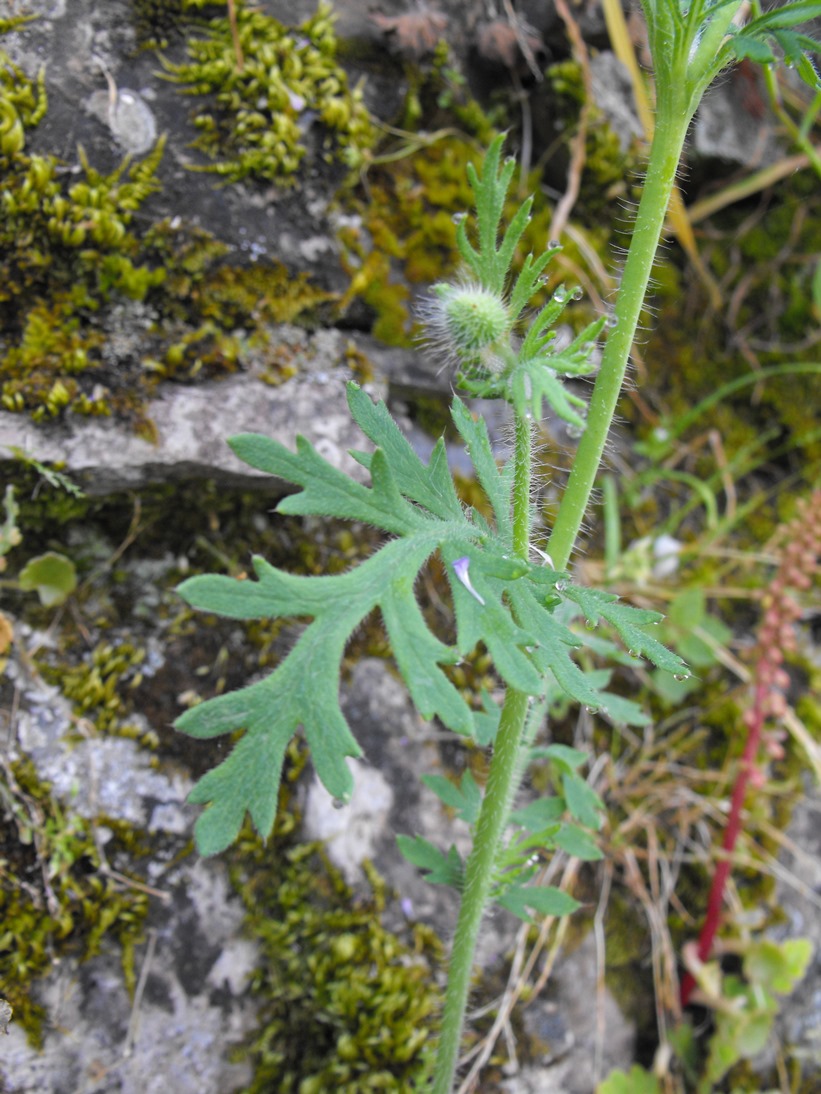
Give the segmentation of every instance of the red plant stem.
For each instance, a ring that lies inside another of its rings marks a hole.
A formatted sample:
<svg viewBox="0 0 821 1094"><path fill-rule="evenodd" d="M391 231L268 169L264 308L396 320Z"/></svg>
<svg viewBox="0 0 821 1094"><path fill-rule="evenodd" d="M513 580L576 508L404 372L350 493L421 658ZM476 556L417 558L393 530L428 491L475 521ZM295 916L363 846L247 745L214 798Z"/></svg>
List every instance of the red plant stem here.
<svg viewBox="0 0 821 1094"><path fill-rule="evenodd" d="M711 886L705 918L698 940L697 953L700 962L706 962L709 958L720 921L725 888L731 869L731 859L741 828L741 815L747 788L757 758L765 720L765 708L770 686L768 681L759 677L756 687L746 743L734 784L728 819L722 844L723 855L717 864ZM686 1007L697 982L691 972L687 972L681 981L681 1005Z"/></svg>

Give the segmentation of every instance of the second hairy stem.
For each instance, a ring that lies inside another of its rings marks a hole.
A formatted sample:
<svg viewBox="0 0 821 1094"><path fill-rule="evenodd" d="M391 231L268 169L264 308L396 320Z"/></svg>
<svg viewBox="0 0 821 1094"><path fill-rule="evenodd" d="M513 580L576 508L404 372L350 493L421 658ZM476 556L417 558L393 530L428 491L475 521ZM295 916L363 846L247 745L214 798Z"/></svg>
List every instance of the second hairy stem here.
<svg viewBox="0 0 821 1094"><path fill-rule="evenodd" d="M433 1090L434 1094L450 1094L456 1069L479 932L485 909L491 896L498 850L521 775L520 749L529 705L529 696L512 688L507 690L494 745L494 751L471 852L467 860L462 897L452 950ZM530 527L530 499L532 464L532 424L517 414L515 426L513 509L513 536L515 553L526 560L529 553Z"/></svg>

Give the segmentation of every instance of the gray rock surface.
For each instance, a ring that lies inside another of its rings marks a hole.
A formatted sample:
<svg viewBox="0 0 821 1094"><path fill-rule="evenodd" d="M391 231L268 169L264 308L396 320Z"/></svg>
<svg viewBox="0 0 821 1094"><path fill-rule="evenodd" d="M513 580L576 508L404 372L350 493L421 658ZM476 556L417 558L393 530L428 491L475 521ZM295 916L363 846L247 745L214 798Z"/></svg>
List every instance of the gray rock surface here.
<svg viewBox="0 0 821 1094"><path fill-rule="evenodd" d="M36 988L37 1000L48 1009L48 1023L41 1052L30 1047L23 1029L13 1020L0 1046L0 1088L7 1094L158 1094L172 1088L182 1094L212 1094L234 1089L249 1079L248 1066L230 1063L228 1049L255 1025L255 1010L247 985L257 959L255 947L241 935L243 907L230 888L223 863L181 854L190 840L195 811L183 803L191 781L179 772L155 771L149 754L130 739L100 737L86 726L86 739L74 744L78 726L67 701L31 671L27 660L14 655L6 670L18 697L15 721L3 727L3 741L11 741L10 759L27 754L63 804L68 824L74 810L88 818L102 813L143 827L151 835L155 852L135 866L153 890L145 946L137 953L138 988L132 1001L125 985L120 955L115 946L105 944L102 953L82 964L64 958ZM18 641L37 641L18 623ZM96 839L105 848L106 828L97 826Z"/></svg>
<svg viewBox="0 0 821 1094"><path fill-rule="evenodd" d="M81 965L65 959L38 988L38 998L49 1010L50 1021L42 1053L32 1049L14 1021L0 1046L0 1077L8 1094L132 1094L167 1090L170 1078L183 1094L222 1094L249 1080L244 1068L228 1062L228 1050L255 1026L255 1009L247 987L257 959L255 947L242 936L242 907L231 891L221 861L179 855L189 839L196 811L183 802L191 782L176 770L154 769L147 754L131 740L91 738L77 745L66 740L77 728L65 699L15 659L10 673L19 695L14 751L30 754L43 778L52 779L69 817L74 809L89 817L100 811L145 826L153 835L156 851L137 865L154 891L146 944L136 961L143 985L132 1002L126 992L118 953L112 948ZM418 718L403 687L383 661L360 661L343 693L346 715L365 750L366 761L357 764L357 792L350 807L336 811L323 788L310 784L306 792L304 836L327 838L329 854L356 884L362 859L369 857L402 898L389 915L428 921L447 939L455 923L455 894L427 883L397 852L396 833L417 833L446 846L453 842L466 852L466 825L448 817L439 800L419 780L419 775L442 769L435 727ZM544 1007L561 1015L561 1043L554 1059L545 1059L545 1075L585 1075L591 1044L589 1000L595 971L582 948L563 965L546 1000L531 1012L543 1035ZM478 957L480 966L488 971L502 963L520 925L514 917L502 913L487 920ZM632 1033L610 999L605 1004L613 1058L628 1063ZM584 1090L584 1086L528 1086L531 1069L505 1090Z"/></svg>
<svg viewBox="0 0 821 1094"><path fill-rule="evenodd" d="M757 80L747 81L743 76L731 76L714 85L706 94L701 104L694 124L691 151L694 160L719 161L753 170L773 164L784 155L784 149L777 135L774 116L765 105ZM747 101L744 95L753 97Z"/></svg>
<svg viewBox="0 0 821 1094"><path fill-rule="evenodd" d="M590 63L592 84L596 103L607 119L610 126L618 136L622 151L626 151L634 138L642 138L645 133L637 115L629 72L613 52L603 51L594 56Z"/></svg>
<svg viewBox="0 0 821 1094"><path fill-rule="evenodd" d="M579 948L562 959L542 995L523 1009L522 1015L525 1029L533 1042L544 1045L542 1063L526 1066L501 1086L505 1094L592 1094L598 1083L616 1068L629 1070L635 1056L636 1026L624 1015L608 989L598 992L595 945L592 936L588 936Z"/></svg>
<svg viewBox="0 0 821 1094"><path fill-rule="evenodd" d="M275 388L250 374L193 386L165 384L147 411L159 434L156 444L135 435L130 425L103 418L88 420L76 417L57 424L34 424L22 416L0 411L0 448L18 448L39 461L62 463L66 472L77 477L89 494L103 495L156 483L209 476L236 484L259 481L261 474L234 457L225 439L241 432L259 432L293 448L297 434L304 434L333 465L361 477L362 471L348 453L349 448L363 446L363 437L351 421L345 398L345 380L350 374L342 363L348 339L336 331L321 331L311 337L296 328L283 328L278 335L298 349L300 375ZM368 388L376 396L383 390L377 384Z"/></svg>

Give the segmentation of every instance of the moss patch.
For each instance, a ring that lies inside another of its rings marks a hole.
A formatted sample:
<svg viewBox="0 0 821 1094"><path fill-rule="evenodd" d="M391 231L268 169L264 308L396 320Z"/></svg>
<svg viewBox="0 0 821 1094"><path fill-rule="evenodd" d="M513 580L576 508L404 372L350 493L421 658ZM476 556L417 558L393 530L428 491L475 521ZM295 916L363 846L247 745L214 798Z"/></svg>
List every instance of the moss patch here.
<svg viewBox="0 0 821 1094"><path fill-rule="evenodd" d="M28 761L6 765L0 771L0 803L4 822L0 827L0 988L14 1009L14 1020L22 1025L34 1043L40 1043L45 1012L32 996L31 989L36 978L47 973L59 956L69 955L85 959L99 952L104 938L112 937L122 948L124 974L130 991L134 986L134 947L141 939L148 903L145 893L123 887L108 876L95 837L92 823L76 816L68 818ZM104 821L115 834L105 849L109 864L128 870L128 864L118 862L119 852L133 845L133 833L121 822Z"/></svg>
<svg viewBox="0 0 821 1094"><path fill-rule="evenodd" d="M284 322L316 322L333 297L273 260L239 267L228 262L229 248L208 233L178 220L155 222L144 234L134 231L134 217L160 186L158 172L163 152L162 139L142 162L125 161L109 175L100 174L79 149L80 181L73 181L54 156L26 153L27 134L39 124L48 109L44 73L32 80L0 51L0 338L3 367L0 407L42 421L70 414L116 416L130 421L139 432L154 436L144 405L161 379L190 380L221 376L239 369L248 352L257 352L266 379L279 383L294 372L277 353L271 325Z"/></svg>
<svg viewBox="0 0 821 1094"><path fill-rule="evenodd" d="M247 927L264 952L261 965L255 976L252 989L261 1005L262 1026L240 1055L251 1059L255 1073L246 1094L262 1094L273 1089L288 1094L318 1094L331 1089L349 1094L371 1091L407 1091L428 1089L440 996L432 975L442 961L441 945L429 929L410 925L399 937L381 925L387 899L384 883L369 869L370 895L356 898L316 844L291 844L276 837L267 850L249 837L239 843L241 867L234 870L234 880L248 910ZM277 832L291 828L287 812L277 818Z"/></svg>
<svg viewBox="0 0 821 1094"><path fill-rule="evenodd" d="M365 151L373 144L374 132L359 88L350 90L346 73L335 63L337 43L330 6L321 3L316 14L292 31L273 18L236 0L236 37L226 16L209 19L200 37L191 38L187 45L189 61L178 64L162 61L168 77L190 95L207 96L213 105L210 113L198 108L194 124L201 133L192 144L215 162L196 169L213 172L229 183L248 179L292 186L310 143L316 138L315 121L319 130L319 152L327 162L340 161L349 168L360 166Z"/></svg>

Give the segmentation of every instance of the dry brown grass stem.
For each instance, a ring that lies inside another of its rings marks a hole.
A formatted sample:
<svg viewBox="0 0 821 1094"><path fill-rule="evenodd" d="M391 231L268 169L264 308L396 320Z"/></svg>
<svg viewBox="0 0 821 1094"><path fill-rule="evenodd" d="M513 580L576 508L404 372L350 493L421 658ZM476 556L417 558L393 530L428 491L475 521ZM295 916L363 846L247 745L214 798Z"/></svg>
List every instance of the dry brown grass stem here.
<svg viewBox="0 0 821 1094"><path fill-rule="evenodd" d="M493 1009L498 1012L490 1030L461 1062L461 1067L472 1061L472 1067L458 1088L457 1094L470 1094L475 1088L482 1070L490 1059L500 1036L505 1035L509 1047L512 1039L510 1015L524 992L528 995L526 1005L535 999L547 983L560 953L569 923L569 917L546 917L540 924L538 937L527 954L528 936L531 928L525 924L518 931L506 987L500 996L485 1008L472 1014L472 1020ZM560 862L564 867L559 887L566 892L572 892L581 863L574 859L569 860L562 854L556 854L539 879L539 884L546 884L555 873ZM540 976L533 986L529 988L529 982L539 958L553 935Z"/></svg>
<svg viewBox="0 0 821 1094"><path fill-rule="evenodd" d="M560 239L579 195L582 174L586 158L586 140L594 99L588 52L580 31L565 0L555 0L556 10L564 22L570 42L573 57L580 67L585 92L577 129L570 142L571 155L565 192L554 210L549 233L549 239Z"/></svg>

